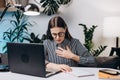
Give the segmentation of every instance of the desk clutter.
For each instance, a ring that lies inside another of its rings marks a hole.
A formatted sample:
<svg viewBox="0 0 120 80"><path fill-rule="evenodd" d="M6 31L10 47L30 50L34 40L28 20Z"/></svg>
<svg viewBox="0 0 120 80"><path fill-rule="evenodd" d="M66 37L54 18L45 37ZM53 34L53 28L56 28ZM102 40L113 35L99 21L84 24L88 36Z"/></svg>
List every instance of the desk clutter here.
<svg viewBox="0 0 120 80"><path fill-rule="evenodd" d="M120 79L120 71L112 69L101 69L103 70L99 70L98 75L99 78L104 79Z"/></svg>

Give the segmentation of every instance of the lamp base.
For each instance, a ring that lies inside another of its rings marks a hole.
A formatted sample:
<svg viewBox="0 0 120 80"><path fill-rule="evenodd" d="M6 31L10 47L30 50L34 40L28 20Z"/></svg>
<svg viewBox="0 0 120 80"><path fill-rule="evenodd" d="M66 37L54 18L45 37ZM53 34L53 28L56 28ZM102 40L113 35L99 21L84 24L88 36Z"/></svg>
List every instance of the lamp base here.
<svg viewBox="0 0 120 80"><path fill-rule="evenodd" d="M112 46L111 51L109 56L112 56L114 53L115 51L117 56L118 55L120 58L120 48L117 48L113 47Z"/></svg>

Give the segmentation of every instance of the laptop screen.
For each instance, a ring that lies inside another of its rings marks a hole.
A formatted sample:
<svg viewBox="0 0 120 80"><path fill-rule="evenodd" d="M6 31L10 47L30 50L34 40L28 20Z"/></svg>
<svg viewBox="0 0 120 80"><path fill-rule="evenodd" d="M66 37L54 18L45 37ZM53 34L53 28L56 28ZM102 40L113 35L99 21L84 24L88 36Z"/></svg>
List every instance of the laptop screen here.
<svg viewBox="0 0 120 80"><path fill-rule="evenodd" d="M46 74L45 69L45 59L44 52L44 48L43 44L29 43L7 43L8 63L11 73L12 72L31 75L35 76L44 77L45 77Z"/></svg>

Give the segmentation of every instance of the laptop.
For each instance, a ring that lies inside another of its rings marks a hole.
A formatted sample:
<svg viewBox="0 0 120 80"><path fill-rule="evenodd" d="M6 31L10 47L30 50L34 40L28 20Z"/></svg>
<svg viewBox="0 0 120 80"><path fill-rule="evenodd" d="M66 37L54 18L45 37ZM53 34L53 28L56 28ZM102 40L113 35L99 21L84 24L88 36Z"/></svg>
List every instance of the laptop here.
<svg viewBox="0 0 120 80"><path fill-rule="evenodd" d="M56 71L50 70L46 71L45 61L44 48L43 44L29 43L7 43L8 59L8 65L11 72L25 74L34 76L43 77L49 77L60 72L61 71Z"/></svg>

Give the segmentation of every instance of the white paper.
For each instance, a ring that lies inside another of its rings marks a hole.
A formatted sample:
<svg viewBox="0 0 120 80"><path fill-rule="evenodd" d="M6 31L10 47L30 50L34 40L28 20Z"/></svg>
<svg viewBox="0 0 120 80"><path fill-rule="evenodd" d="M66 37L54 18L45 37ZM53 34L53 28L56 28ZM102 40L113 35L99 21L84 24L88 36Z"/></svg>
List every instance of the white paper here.
<svg viewBox="0 0 120 80"><path fill-rule="evenodd" d="M79 77L85 77L90 76L94 76L94 74L88 71L80 69L81 68L76 69L74 68L73 67L72 72L67 72L68 74Z"/></svg>

